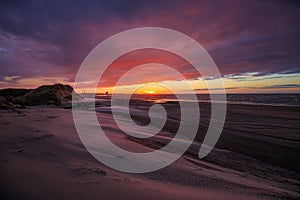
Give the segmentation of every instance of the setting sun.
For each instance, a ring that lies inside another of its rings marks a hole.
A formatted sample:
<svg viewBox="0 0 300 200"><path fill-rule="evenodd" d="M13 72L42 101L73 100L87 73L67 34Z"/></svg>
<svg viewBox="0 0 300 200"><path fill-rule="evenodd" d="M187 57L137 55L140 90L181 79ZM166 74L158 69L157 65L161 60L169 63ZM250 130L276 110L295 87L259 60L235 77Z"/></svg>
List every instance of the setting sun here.
<svg viewBox="0 0 300 200"><path fill-rule="evenodd" d="M151 90L145 90L144 92L147 94L155 94L155 91Z"/></svg>

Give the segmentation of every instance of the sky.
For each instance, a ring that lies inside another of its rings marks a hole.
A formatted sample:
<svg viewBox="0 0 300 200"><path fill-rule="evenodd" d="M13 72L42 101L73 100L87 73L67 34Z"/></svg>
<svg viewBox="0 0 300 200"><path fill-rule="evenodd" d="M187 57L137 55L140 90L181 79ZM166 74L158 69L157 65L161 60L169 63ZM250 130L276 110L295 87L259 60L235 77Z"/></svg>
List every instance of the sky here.
<svg viewBox="0 0 300 200"><path fill-rule="evenodd" d="M183 33L191 37L204 47L216 64L221 74L225 89L229 93L263 93L300 92L300 2L296 1L189 1L166 1L162 0L144 1L81 1L73 0L59 1L55 0L47 1L1 1L0 6L0 88L34 88L43 84L49 84L60 83L73 85L78 70L82 62L92 49L107 38L126 30L142 27L161 27L175 30ZM209 77L203 78L188 62L176 55L159 50L150 49L134 51L122 56L112 63L99 82L99 92L113 91L116 82L120 76L133 67L139 65L149 63L161 63L169 66L180 72L187 80L194 91L201 93L207 92L206 82L215 82L217 77ZM131 76L124 85L118 87L120 92L125 92L138 85L140 93L152 91L159 93L167 92L167 88L162 88L159 84L168 84L174 86L177 92L189 92L182 82L183 80L154 65L145 65L143 70L133 71ZM88 84L83 90L90 91ZM221 89L216 87L210 89L216 91Z"/></svg>

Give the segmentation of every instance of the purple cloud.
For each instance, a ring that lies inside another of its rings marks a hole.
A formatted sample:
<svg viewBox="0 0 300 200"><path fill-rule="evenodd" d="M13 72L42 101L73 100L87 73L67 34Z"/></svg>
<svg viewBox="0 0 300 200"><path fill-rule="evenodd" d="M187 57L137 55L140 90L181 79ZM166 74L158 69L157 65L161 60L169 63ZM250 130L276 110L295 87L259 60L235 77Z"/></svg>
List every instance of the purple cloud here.
<svg viewBox="0 0 300 200"><path fill-rule="evenodd" d="M259 76L275 73L300 73L299 43L300 37L300 4L296 1L189 1L69 1L7 1L0 3L0 85L4 82L8 83L5 77L20 76L17 78L47 77L45 78L65 77L66 80L73 81L76 73L85 56L99 43L108 37L119 32L132 28L146 26L159 26L178 30L194 38L208 50L223 75L257 72ZM189 79L199 75L189 71ZM189 70L189 66L180 66L182 71ZM111 78L108 73L107 78Z"/></svg>

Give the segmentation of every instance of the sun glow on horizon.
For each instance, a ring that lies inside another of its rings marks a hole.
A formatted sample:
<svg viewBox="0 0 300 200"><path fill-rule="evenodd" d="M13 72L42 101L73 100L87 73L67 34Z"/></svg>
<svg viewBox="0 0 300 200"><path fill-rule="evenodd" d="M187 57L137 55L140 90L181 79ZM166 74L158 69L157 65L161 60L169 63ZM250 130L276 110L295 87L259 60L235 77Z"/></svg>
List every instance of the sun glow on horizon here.
<svg viewBox="0 0 300 200"><path fill-rule="evenodd" d="M152 90L145 90L144 92L147 94L155 94L156 92Z"/></svg>
<svg viewBox="0 0 300 200"><path fill-rule="evenodd" d="M245 75L241 77L223 77L224 88L225 88L227 93L300 93L300 73L295 74L275 74L260 76ZM133 90L135 94L163 94L182 93L186 93L195 92L200 94L209 92L207 88L206 82L210 82L213 87L214 80L204 80L200 78L199 79L187 80L191 88L186 88L182 80L168 80L157 82L144 83L129 85L131 84L125 85L102 87L98 87L96 90L97 93L105 93L107 90L109 94L115 93L120 94L131 94ZM84 87L79 89L77 88L76 92L81 93L85 90L85 93L91 93L95 92L95 88ZM217 93L220 89L214 86L211 91ZM169 90L172 88L175 90L173 91Z"/></svg>

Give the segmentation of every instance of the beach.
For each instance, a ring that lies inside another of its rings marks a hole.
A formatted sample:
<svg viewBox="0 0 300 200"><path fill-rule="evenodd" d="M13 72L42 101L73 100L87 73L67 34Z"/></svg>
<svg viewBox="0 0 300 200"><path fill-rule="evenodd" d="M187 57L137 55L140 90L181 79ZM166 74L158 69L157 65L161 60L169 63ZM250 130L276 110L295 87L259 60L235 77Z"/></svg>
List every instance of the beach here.
<svg viewBox="0 0 300 200"><path fill-rule="evenodd" d="M1 1L0 8L0 200L119 200L300 200L300 34L300 1L216 1L178 0L170 1L110 0L84 1L28 0L24 1Z"/></svg>
<svg viewBox="0 0 300 200"><path fill-rule="evenodd" d="M200 103L201 116L200 125L196 140L182 157L167 167L153 172L141 174L133 174L116 171L100 163L85 148L79 138L75 128L71 109L66 109L55 106L29 106L15 111L7 110L1 110L0 118L1 142L0 160L1 194L6 199L81 199L85 198L92 199L218 199L296 199L300 197L299 189L300 185L299 162L297 155L299 151L300 135L299 130L300 126L299 107L232 104L228 105L227 116L223 132L216 146L206 158L200 159L196 156L206 131L210 116L209 112L210 106L204 103ZM169 138L157 136L152 139L137 139L120 132L114 122L108 105L104 102L97 110L99 121L106 134L114 143L127 150L141 152L148 152L159 148L169 142L179 123L178 106L175 102L164 102L163 105L167 111L173 114L173 118L168 118L163 131L171 134ZM153 104L135 100L131 105L133 111L132 117L137 123L146 124L148 119L147 107ZM137 110L146 112L133 112Z"/></svg>

